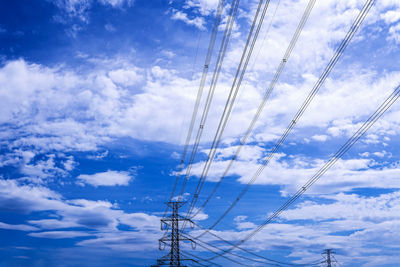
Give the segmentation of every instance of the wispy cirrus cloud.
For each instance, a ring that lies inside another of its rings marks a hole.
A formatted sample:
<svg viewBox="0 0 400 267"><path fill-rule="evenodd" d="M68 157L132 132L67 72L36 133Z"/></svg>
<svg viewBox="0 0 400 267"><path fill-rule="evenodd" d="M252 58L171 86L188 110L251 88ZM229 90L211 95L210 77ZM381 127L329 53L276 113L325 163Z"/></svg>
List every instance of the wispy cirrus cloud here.
<svg viewBox="0 0 400 267"><path fill-rule="evenodd" d="M20 224L9 224L1 222L0 223L0 229L14 230L25 231L36 231L39 229L35 227L30 225Z"/></svg>
<svg viewBox="0 0 400 267"><path fill-rule="evenodd" d="M56 6L60 11L54 15L53 18L55 22L70 26L66 31L67 34L75 38L79 32L83 30L90 21L91 20L89 11L94 4L99 4L106 7L110 7L114 8L123 9L126 7L132 7L134 3L134 0L48 0ZM108 28L106 23L106 28L111 29L109 25Z"/></svg>

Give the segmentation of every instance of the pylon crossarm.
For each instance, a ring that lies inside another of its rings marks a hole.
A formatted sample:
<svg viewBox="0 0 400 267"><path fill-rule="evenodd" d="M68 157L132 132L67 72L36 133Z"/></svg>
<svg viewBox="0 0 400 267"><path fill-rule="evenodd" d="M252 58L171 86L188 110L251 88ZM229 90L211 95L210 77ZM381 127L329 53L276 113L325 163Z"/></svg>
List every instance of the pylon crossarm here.
<svg viewBox="0 0 400 267"><path fill-rule="evenodd" d="M188 221L192 223L194 223L191 220L191 219L185 217L180 215L178 215L174 217L172 216L167 216L161 219L162 222L165 222L175 220L184 221Z"/></svg>
<svg viewBox="0 0 400 267"><path fill-rule="evenodd" d="M165 242L172 241L174 240L174 238L170 236L169 236L159 239L159 241L165 244ZM183 237L181 237L180 236L179 241L186 241L195 242L192 239Z"/></svg>

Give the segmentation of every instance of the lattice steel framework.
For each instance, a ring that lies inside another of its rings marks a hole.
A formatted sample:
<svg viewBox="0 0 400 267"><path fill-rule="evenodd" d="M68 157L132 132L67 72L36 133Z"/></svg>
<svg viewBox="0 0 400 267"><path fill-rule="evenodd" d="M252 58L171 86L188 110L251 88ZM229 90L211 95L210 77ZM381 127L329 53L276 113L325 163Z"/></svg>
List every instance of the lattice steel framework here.
<svg viewBox="0 0 400 267"><path fill-rule="evenodd" d="M159 249L163 250L168 243L170 244L170 251L168 254L157 260L157 265L153 265L152 267L160 266L181 267L186 267L180 262L185 261L195 261L192 259L182 257L180 250L180 241L189 241L193 244L195 244L193 240L185 237L181 236L179 227L181 222L185 221L193 224L193 222L189 219L179 215L179 208L183 206L186 203L182 202L171 201L166 203L170 207L172 211L171 215L161 219L161 230L168 231L170 228L170 232L162 237L159 241Z"/></svg>

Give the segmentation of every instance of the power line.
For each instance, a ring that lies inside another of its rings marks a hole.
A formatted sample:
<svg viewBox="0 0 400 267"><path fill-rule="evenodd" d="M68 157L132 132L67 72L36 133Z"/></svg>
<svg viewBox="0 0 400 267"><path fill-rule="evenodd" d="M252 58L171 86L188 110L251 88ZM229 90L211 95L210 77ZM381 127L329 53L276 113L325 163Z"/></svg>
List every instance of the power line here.
<svg viewBox="0 0 400 267"><path fill-rule="evenodd" d="M309 263L299 264L284 262L275 260L255 253L251 251L241 247L236 247L246 253L250 254L261 259L275 263L280 264L294 266L309 266L314 264L320 263L319 260L314 261ZM229 245L234 245L234 243L224 239L211 231L208 231L208 235L209 234L215 237ZM194 221L192 221L193 224L198 227L202 230L205 230L205 228L198 224ZM200 239L196 237L192 237L193 240L198 240ZM205 243L207 242L202 241Z"/></svg>
<svg viewBox="0 0 400 267"><path fill-rule="evenodd" d="M237 70L220 120L211 148L208 154L207 159L205 164L200 178L196 187L195 193L193 195L192 199L187 215L191 213L197 201L199 195L204 184L205 178L206 177L212 162L215 156L216 150L218 147L228 119L233 107L239 89L242 81L253 50L263 21L267 10L269 5L269 0L266 1L259 21L258 22L258 17L264 0L260 0L253 21ZM257 24L256 30L253 37L253 31Z"/></svg>
<svg viewBox="0 0 400 267"><path fill-rule="evenodd" d="M229 251L228 254L240 258L244 260L251 261L257 263L268 264L274 266L283 266L281 265L290 266L299 266L297 267L304 266L316 266L316 265L321 263L321 261L320 260L311 262L310 263L300 264L296 264L284 262L273 260L270 262L261 261L256 259L251 258L238 254ZM186 234L187 238L189 238L195 242L196 242L196 244L200 245L198 242L206 246L209 246L220 251L225 252L225 250L220 248L217 246L201 240L194 237L188 234ZM258 257L260 257L261 256L254 254ZM213 252L218 255L220 254ZM269 258L268 261L271 261Z"/></svg>
<svg viewBox="0 0 400 267"><path fill-rule="evenodd" d="M205 103L199 126L193 146L192 151L189 162L187 167L185 176L182 184L179 196L182 197L187 181L189 177L192 166L193 161L194 161L203 131L208 115L208 114L212 101L222 66L224 60L227 47L230 40L231 34L236 16L240 0L233 0L230 10L227 23L225 29L220 47L211 82L210 87Z"/></svg>
<svg viewBox="0 0 400 267"><path fill-rule="evenodd" d="M228 257L224 255L220 255L220 253L216 252L209 248L205 245L202 244L205 242L200 241L201 242L196 242L196 244L205 249L213 253L214 254L219 255L224 258L230 261L242 266L247 266L243 264L242 263ZM222 250L221 249L215 246L211 246L218 250ZM236 254L229 252L227 253L236 256ZM187 237L185 238L190 238L190 235L186 234ZM206 259L209 260L211 259ZM196 240L198 241L200 240Z"/></svg>
<svg viewBox="0 0 400 267"><path fill-rule="evenodd" d="M252 120L245 134L242 138L238 147L234 155L231 159L223 174L219 180L214 187L212 191L208 196L201 206L196 212L193 216L194 217L205 207L214 195L225 177L226 177L231 167L236 160L247 140L254 128L257 120L258 120L260 115L276 84L286 64L306 22L311 12L316 0L310 0L297 27L295 32L279 65L272 80L269 85L265 93L264 97L262 101L258 107L257 111Z"/></svg>
<svg viewBox="0 0 400 267"><path fill-rule="evenodd" d="M193 261L202 266L206 266L208 265L200 264L199 261L210 263L210 264L222 267L220 264L216 263L206 259L200 257L186 251L185 252L181 251L181 255L188 257L187 258L183 260L188 260ZM164 243L168 246L172 246L170 244L166 243ZM192 259L195 258L198 260L198 261ZM158 265L154 265L152 266L156 266Z"/></svg>
<svg viewBox="0 0 400 267"><path fill-rule="evenodd" d="M209 246L215 249L221 251L225 251L217 246L196 238L188 234L186 234L187 238L189 238L195 242L202 247L207 246ZM244 260L249 261L256 263L259 263L266 264L266 262L251 258L238 254L231 252L229 252L230 255L240 258ZM275 266L282 266L280 265L281 264L268 262L268 264ZM219 255L218 253L212 252L215 254ZM306 266L304 265L299 265L302 266ZM202 243L204 246L201 245ZM311 265L306 265L309 266ZM296 266L298 266L297 264Z"/></svg>
<svg viewBox="0 0 400 267"><path fill-rule="evenodd" d="M249 188L256 180L260 176L262 172L269 163L274 156L277 151L280 147L303 114L321 87L341 56L363 21L375 1L376 0L367 0L362 9L353 23L346 35L337 49L334 55L331 59L316 83L299 109L296 114L287 127L284 132L268 155L263 161L261 165L252 177L252 178L227 209L206 231L213 229L233 208L241 199L249 189ZM205 233L201 234L204 235Z"/></svg>
<svg viewBox="0 0 400 267"><path fill-rule="evenodd" d="M255 55L252 66L250 68L251 71L254 71L256 63L258 59L262 49L264 46L270 31L270 29L273 23L280 5L281 4L281 0L278 0L276 4L275 9L272 16L267 28L265 32L265 34L262 40L259 48L256 55ZM240 100L247 88L248 82L249 81L245 81L243 88L239 94L238 99L239 102ZM230 122L232 117L229 117L228 120L228 125Z"/></svg>
<svg viewBox="0 0 400 267"><path fill-rule="evenodd" d="M341 264L339 263L334 255L332 255L333 259L334 259L336 264L340 266L338 267L341 267Z"/></svg>
<svg viewBox="0 0 400 267"><path fill-rule="evenodd" d="M300 189L277 210L260 225L248 235L243 239L229 249L224 252L228 252L239 246L252 237L264 228L268 224L277 217L300 197L324 174L356 143L365 133L369 128L371 128L378 119L397 101L400 96L400 85L395 88L393 92L363 124L330 159L308 180Z"/></svg>
<svg viewBox="0 0 400 267"><path fill-rule="evenodd" d="M213 27L208 49L201 79L194 107L190 124L183 151L175 181L172 190L171 194L169 198L169 203L173 199L179 178L184 165L184 163L189 146L190 141L199 106L203 91L209 67L210 61L211 63L211 58L215 43L217 32L218 34L218 27L220 23L224 4L225 0L220 0L217 9ZM163 217L164 217L168 210L168 206L167 204Z"/></svg>
<svg viewBox="0 0 400 267"><path fill-rule="evenodd" d="M199 261L201 261L209 263L213 265L220 266L222 267L222 265L215 263L206 259L201 258L191 253L187 252L182 252L182 254L188 256L192 258L196 258L197 259L196 263L202 266L207 266L207 265L199 263L198 260Z"/></svg>
<svg viewBox="0 0 400 267"><path fill-rule="evenodd" d="M196 244L199 244L199 242L203 244L214 248L215 249L222 251L224 250L220 248L207 242L203 241L199 239L195 239L195 238L188 234L186 234L188 237L193 238L194 242L196 242ZM234 253L230 252L229 254L231 255L245 260L254 262L259 263L266 263L263 261L261 261L250 258ZM281 265L277 265L273 264L276 266L280 266Z"/></svg>

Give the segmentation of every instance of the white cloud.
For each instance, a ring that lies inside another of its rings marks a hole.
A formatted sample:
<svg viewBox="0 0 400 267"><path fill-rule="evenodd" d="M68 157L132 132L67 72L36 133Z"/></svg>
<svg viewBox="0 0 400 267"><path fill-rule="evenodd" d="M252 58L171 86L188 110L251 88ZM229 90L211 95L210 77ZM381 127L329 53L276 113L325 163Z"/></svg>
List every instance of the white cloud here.
<svg viewBox="0 0 400 267"><path fill-rule="evenodd" d="M88 23L88 18L86 13L87 11L90 7L92 3L92 0L53 0L52 2L59 8L69 17L74 17L79 19L80 21ZM64 18L60 16L55 16L56 21L66 23L65 18Z"/></svg>
<svg viewBox="0 0 400 267"><path fill-rule="evenodd" d="M174 151L175 152L171 152L173 153L169 156L172 158L176 160L180 159L181 157L181 156L178 152Z"/></svg>
<svg viewBox="0 0 400 267"><path fill-rule="evenodd" d="M372 153L374 155L377 157L383 158L387 153L387 152L383 150L384 151L378 152L380 151Z"/></svg>
<svg viewBox="0 0 400 267"><path fill-rule="evenodd" d="M38 228L28 225L21 224L15 225L5 223L1 222L0 223L0 228L3 229L11 230L28 231L37 231L38 229Z"/></svg>
<svg viewBox="0 0 400 267"><path fill-rule="evenodd" d="M113 7L122 7L126 5L127 6L132 6L134 2L134 0L98 0L99 2L100 3L104 5L111 5Z"/></svg>
<svg viewBox="0 0 400 267"><path fill-rule="evenodd" d="M136 232L132 231L121 231L117 232L106 232L98 234L96 238L88 239L77 243L78 246L87 247L96 247L112 249L113 250L126 252L128 251L132 252L137 251L154 251L154 244L157 244L158 240L162 233L157 231L140 231Z"/></svg>
<svg viewBox="0 0 400 267"><path fill-rule="evenodd" d="M28 220L29 224L19 225L12 225L4 223L0 223L0 228L7 229L12 229L24 231L36 231L28 235L33 237L57 239L61 238L92 237L78 245L85 246L107 247L119 250L141 251L145 250L154 249L154 245L162 234L160 229L159 221L159 217L143 213L127 213L117 208L109 202L105 201L97 201L82 199L76 199L66 200L59 194L44 187L23 185L14 180L4 180L0 179L0 210L28 214L35 212L46 211L53 217L49 219ZM136 231L121 231L116 227L121 224L130 227ZM64 230L48 231L58 229L68 229ZM41 228L42 232L36 232ZM76 228L80 230L73 230Z"/></svg>
<svg viewBox="0 0 400 267"><path fill-rule="evenodd" d="M67 171L71 171L74 167L76 163L74 161L71 157L67 158L64 162L59 159L64 168L56 167L56 154L50 154L46 155L46 159L40 160L30 164L23 164L20 169L20 172L23 174L28 175L29 178L38 178L42 181L46 178L57 176L65 176L67 173Z"/></svg>
<svg viewBox="0 0 400 267"><path fill-rule="evenodd" d="M16 128L8 128L0 134L0 140L13 140L10 146L20 148L27 146L32 146L43 152L48 150L65 151L75 150L82 151L97 150L98 145L106 143L116 138L128 136L136 139L165 141L175 143L179 142L176 129L181 128L186 113L190 111L198 81L192 81L179 77L174 71L155 66L145 79L137 72L144 72L136 67L128 66L121 68L125 61L106 72L102 70L86 75L79 75L75 73L28 63L22 60L6 62L0 70L0 93L1 97L0 116L0 123L12 123ZM222 104L223 97L222 91L217 94L218 102ZM136 84L142 80L146 83L141 86L139 91ZM21 123L26 120L30 120L29 124ZM216 117L211 123L216 124ZM30 135L22 134L29 131ZM188 122L184 121L184 128Z"/></svg>
<svg viewBox="0 0 400 267"><path fill-rule="evenodd" d="M56 22L71 25L69 29L66 30L67 34L73 37L76 37L78 32L79 32L83 29L85 24L89 24L90 20L89 11L95 2L96 2L104 6L110 6L113 8L117 8L122 9L125 7L130 7L134 4L134 0L50 0L53 4L59 8L60 10L59 14L56 14L53 18ZM112 31L112 25L108 24L104 27L109 31Z"/></svg>
<svg viewBox="0 0 400 267"><path fill-rule="evenodd" d="M125 214L119 218L120 223L123 224L130 226L135 229L138 230L142 231L147 229L148 230L152 230L156 229L160 227L160 222L158 217L156 216L149 215L144 213L133 213L131 214Z"/></svg>
<svg viewBox="0 0 400 267"><path fill-rule="evenodd" d="M112 24L108 23L109 24L105 24L104 28L108 31L111 32L115 32L116 30L116 29Z"/></svg>
<svg viewBox="0 0 400 267"><path fill-rule="evenodd" d="M131 174L127 172L119 171L114 171L108 170L108 171L89 175L85 174L82 174L77 177L80 182L81 183L88 184L96 187L101 186L125 186L129 184L129 183L133 178Z"/></svg>
<svg viewBox="0 0 400 267"><path fill-rule="evenodd" d="M400 173L400 169L398 165L385 162L378 162L369 158L354 158L352 159L340 160L325 174L320 179L317 183L312 186L306 194L343 192L350 191L357 188L400 188L400 184L397 178ZM270 162L255 182L255 184L262 185L281 185L281 195L289 195L295 192L322 167L326 160L315 158L307 158L303 156L277 154ZM246 184L251 180L255 172L260 166L258 161L251 157L237 160L231 167L228 177L237 176L237 180L241 183ZM216 160L213 164L206 179L211 182L219 181L230 160L227 153L226 158ZM205 161L200 161L193 165L191 174L198 177L201 175ZM259 150L255 145L253 151ZM380 154L375 155L379 158ZM230 154L233 155L233 149Z"/></svg>
<svg viewBox="0 0 400 267"><path fill-rule="evenodd" d="M334 220L339 224L343 231L348 230L352 230L356 227L362 229L373 223L379 223L388 220L400 220L400 208L398 204L400 201L400 192L393 193L385 194L375 197L364 197L353 194L349 195L341 193L331 196L322 196L320 197L335 201L333 203L325 204L319 204L315 202L303 202L296 207L283 213L281 217L290 220L306 220L311 219L315 221ZM350 223L342 222L343 219L348 220ZM360 223L355 224L356 220Z"/></svg>
<svg viewBox="0 0 400 267"><path fill-rule="evenodd" d="M326 135L315 135L311 137L313 140L320 142L325 142L328 138L328 136Z"/></svg>
<svg viewBox="0 0 400 267"><path fill-rule="evenodd" d="M212 11L216 10L217 6L218 6L219 0L186 0L186 2L184 8L194 8L198 9L201 14L204 15L209 15Z"/></svg>
<svg viewBox="0 0 400 267"><path fill-rule="evenodd" d="M176 55L175 53L170 50L165 50L161 51L161 54L168 58L170 58L170 59L175 57Z"/></svg>
<svg viewBox="0 0 400 267"><path fill-rule="evenodd" d="M400 21L400 10L389 10L386 12L381 14L381 18L387 23L393 23L398 21L399 19Z"/></svg>
<svg viewBox="0 0 400 267"><path fill-rule="evenodd" d="M108 71L100 70L84 75L58 69L53 69L20 60L9 62L0 70L0 92L2 99L0 109L0 121L17 124L28 119L32 124L23 124L19 127L5 131L0 136L4 140L24 132L32 133L14 141L13 146L33 145L42 149L94 151L98 145L123 136L144 140L179 143L177 129L187 125L189 119L184 115L189 113L193 102L198 80L192 81L183 78L174 70L169 70L156 66L147 72L134 66L111 66ZM327 82L327 88L314 101L296 127L297 132L312 125L319 125L327 132L318 134L338 137L344 134L349 135L355 130L360 119L369 114L385 95L381 92L389 92L400 77L398 73L383 76L370 72L366 75L354 70L354 76L346 76L340 80ZM309 78L298 87L291 84L278 84L276 93L267 105L257 125L252 138L262 142L274 140L280 135L303 96L303 92L309 90L313 78ZM239 97L225 133L225 138L238 137L254 114L254 109L248 107L259 101L261 95L253 84L247 84L246 93ZM228 85L228 76L223 75L212 106L202 141L212 140L213 133L223 107ZM399 127L397 112L398 108L394 107L373 130L375 135L385 137L393 130Z"/></svg>
<svg viewBox="0 0 400 267"><path fill-rule="evenodd" d="M34 237L42 238L59 239L67 238L86 237L90 236L92 235L86 232L72 231L49 231L47 232L40 232L30 233L27 235Z"/></svg>
<svg viewBox="0 0 400 267"><path fill-rule="evenodd" d="M192 19L190 19L186 13L174 9L173 11L172 9L172 14L171 19L175 20L179 20L189 25L194 26L201 30L204 30L205 28L204 24L206 23L202 17L196 17Z"/></svg>
<svg viewBox="0 0 400 267"><path fill-rule="evenodd" d="M138 70L117 69L119 70L114 70L109 72L109 76L112 80L113 82L126 86L130 86L135 84L139 82L143 79L142 75L138 74Z"/></svg>
<svg viewBox="0 0 400 267"><path fill-rule="evenodd" d="M252 229L253 229L257 226L254 223L247 221L247 216L242 215L240 216L236 216L234 219L234 220L236 224L237 229L239 230Z"/></svg>
<svg viewBox="0 0 400 267"><path fill-rule="evenodd" d="M29 220L28 223L39 227L42 229L51 230L55 229L70 228L80 227L81 226L77 222L72 219L65 219L65 218L60 220L58 219L47 219L33 220Z"/></svg>
<svg viewBox="0 0 400 267"><path fill-rule="evenodd" d="M400 42L400 23L399 23L395 25L390 27L389 30L389 35L388 39L393 41L397 44L399 44Z"/></svg>

